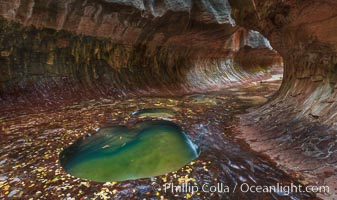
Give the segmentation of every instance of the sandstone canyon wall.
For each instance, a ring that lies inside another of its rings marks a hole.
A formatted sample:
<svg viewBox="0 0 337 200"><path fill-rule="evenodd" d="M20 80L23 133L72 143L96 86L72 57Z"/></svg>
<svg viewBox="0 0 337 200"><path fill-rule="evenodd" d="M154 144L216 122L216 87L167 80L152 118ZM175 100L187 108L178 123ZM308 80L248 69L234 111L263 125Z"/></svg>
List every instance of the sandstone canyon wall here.
<svg viewBox="0 0 337 200"><path fill-rule="evenodd" d="M337 159L336 133L337 129L336 124L336 96L337 38L336 34L337 26L337 1L246 1L230 1L233 11L233 16L237 23L245 27L257 30L270 39L272 46L284 57L284 76L283 83L276 98L264 106L242 117L244 133L242 137L247 138L255 149L266 153L279 162L294 170L300 169L306 179L314 180L321 184L330 185L332 189L337 186L336 177L337 171L336 167ZM252 127L260 127L261 134L255 135L256 131Z"/></svg>
<svg viewBox="0 0 337 200"><path fill-rule="evenodd" d="M241 81L257 78L265 74L266 69L275 64L280 63L280 58L276 52L272 50L268 42L262 35L255 31L250 31L236 25L231 17L231 9L228 2L216 1L207 2L201 1L155 1L85 1L81 0L73 1L12 1L2 0L0 4L0 14L6 19L1 19L1 61L2 67L1 80L1 94L2 102L32 102L36 103L36 99L42 100L42 105L46 102L52 103L66 99L88 99L98 96L119 96L136 94L183 94L189 92L218 89L232 82ZM247 64L246 59L254 58L253 64ZM256 57L256 51L266 56Z"/></svg>
<svg viewBox="0 0 337 200"><path fill-rule="evenodd" d="M0 4L1 26L1 97L4 103L8 99L20 102L31 101L37 97L54 101L75 96L81 99L107 95L156 94L180 94L205 90L218 89L219 85L224 86L231 82L249 80L262 76L264 71L273 65L281 63L281 59L262 35L268 38L273 48L283 57L284 69L284 79L280 90L272 101L242 117L243 137L248 140L255 149L267 153L286 168L298 171L309 181L315 181L335 187L337 155L336 134L337 43L337 2L333 0L231 0L227 1L213 0L208 1L168 0L153 1L147 0L128 1L116 0L46 0L2 0ZM262 129L258 135L256 129Z"/></svg>

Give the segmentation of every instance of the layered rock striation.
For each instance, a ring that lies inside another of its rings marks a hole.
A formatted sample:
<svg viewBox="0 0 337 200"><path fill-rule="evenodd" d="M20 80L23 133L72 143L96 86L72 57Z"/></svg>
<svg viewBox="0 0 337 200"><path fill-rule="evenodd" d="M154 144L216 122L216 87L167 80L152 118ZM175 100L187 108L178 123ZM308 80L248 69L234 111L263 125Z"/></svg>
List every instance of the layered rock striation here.
<svg viewBox="0 0 337 200"><path fill-rule="evenodd" d="M336 187L337 161L336 126L337 40L336 32L337 28L337 3L333 0L318 1L280 0L212 0L208 1L168 0L153 1L147 0L130 1L126 0L46 0L1 0L0 5L1 24L0 31L0 65L0 96L3 106L31 102L35 103L38 99L45 104L66 100L79 100L94 98L98 96L155 95L179 94L220 89L231 83L247 81L263 76L270 66L284 64L284 79L280 89L272 101L242 117L243 136L255 150L265 152L286 169L293 169L310 182L331 186L331 191ZM283 59L273 50L271 46L281 55ZM329 197L334 198L334 194L330 192Z"/></svg>
<svg viewBox="0 0 337 200"><path fill-rule="evenodd" d="M82 0L48 1L9 1L5 0L0 2L1 28L1 88L1 98L4 105L20 102L34 102L39 99L40 104L88 99L100 96L108 96L121 97L127 95L169 95L216 90L234 82L247 81L264 76L271 66L279 65L281 58L270 46L269 42L260 33L237 26L231 16L231 8L228 2L218 1L86 1ZM266 55L251 64L247 61L254 57L259 53Z"/></svg>
<svg viewBox="0 0 337 200"><path fill-rule="evenodd" d="M330 185L330 197L323 198L336 198L335 189L337 185L336 178L337 171L336 120L336 96L337 38L335 32L337 28L337 1L262 1L258 0L252 1L230 1L233 11L233 16L236 22L242 26L259 31L269 39L272 45L282 56L284 60L284 79L280 90L273 100L267 104L243 117L243 137L249 140L253 147L257 150L265 152L284 166L301 172L305 179L315 182L320 185ZM256 128L260 131L260 135L256 133Z"/></svg>

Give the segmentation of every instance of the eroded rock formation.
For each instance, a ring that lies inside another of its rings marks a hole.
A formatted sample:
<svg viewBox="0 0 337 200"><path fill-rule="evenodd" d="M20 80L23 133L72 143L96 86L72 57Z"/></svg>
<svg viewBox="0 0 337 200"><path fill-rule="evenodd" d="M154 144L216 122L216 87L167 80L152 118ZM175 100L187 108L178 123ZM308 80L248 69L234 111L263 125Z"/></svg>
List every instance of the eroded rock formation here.
<svg viewBox="0 0 337 200"><path fill-rule="evenodd" d="M0 3L0 13L5 19L1 19L1 97L3 101L14 98L24 102L32 99L24 94L37 92L33 97L55 96L64 98L74 95L80 98L107 94L116 95L114 91L125 91L120 95L133 94L132 90L145 94L150 92L170 94L212 89L225 85L234 80L245 80L255 78L248 72L255 72L255 77L261 75L259 68L266 68L282 61L279 57L269 46L263 35L270 40L272 46L283 58L285 72L282 87L273 100L262 107L253 111L242 118L243 136L256 150L265 152L286 168L299 172L309 181L336 187L336 165L337 161L336 130L337 116L335 112L336 103L337 61L337 37L335 33L337 29L337 3L333 0L316 1L282 0L238 0L222 1L218 0L202 1L164 0L160 1L84 0L23 0L19 1L3 0Z"/></svg>
<svg viewBox="0 0 337 200"><path fill-rule="evenodd" d="M337 161L336 130L336 94L337 38L335 32L337 28L337 3L333 1L256 1L230 1L233 9L233 15L237 23L245 27L260 31L270 40L272 45L284 58L284 77L282 86L276 98L264 106L245 116L245 123L249 127L262 127L260 134L255 135L254 130L247 131L247 126L244 126L244 137L249 139L255 149L265 152L275 159L280 163L288 163L284 166L301 171L307 179L317 181L321 184L330 185L330 188L336 188L336 166Z"/></svg>
<svg viewBox="0 0 337 200"><path fill-rule="evenodd" d="M255 31L249 31L235 25L230 13L231 9L228 2L216 1L207 2L175 1L152 2L148 1L55 1L1 1L0 14L6 18L1 20L1 61L2 65L1 86L1 98L5 101L14 99L20 102L27 102L39 99L47 99L50 103L74 97L81 99L88 99L98 96L112 95L117 96L130 95L134 93L141 94L181 94L189 92L218 89L232 82L247 80L265 75L266 69L280 62L280 58L276 52L272 50L268 42L262 35ZM254 64L250 65L248 61L258 53L262 53L267 56L255 60ZM249 70L252 65L255 69Z"/></svg>

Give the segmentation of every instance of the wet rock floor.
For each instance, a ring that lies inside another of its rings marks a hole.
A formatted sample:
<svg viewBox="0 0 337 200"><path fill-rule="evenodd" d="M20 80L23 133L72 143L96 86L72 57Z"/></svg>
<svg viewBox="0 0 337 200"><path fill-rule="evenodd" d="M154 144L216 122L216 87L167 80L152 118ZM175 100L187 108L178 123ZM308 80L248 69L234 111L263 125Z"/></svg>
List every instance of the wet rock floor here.
<svg viewBox="0 0 337 200"><path fill-rule="evenodd" d="M316 199L314 194L304 193L270 192L242 192L240 186L244 183L251 185L269 186L299 184L297 180L279 169L275 164L266 157L251 150L244 140L236 139L238 119L234 116L246 112L247 108L258 105L266 101L279 86L280 82L269 82L247 87L234 87L218 92L180 97L163 98L157 97L144 97L116 100L106 99L94 100L60 108L31 114L24 114L13 117L13 113L1 113L0 120L1 139L0 144L0 199L14 198L21 199L171 199L175 198L206 199ZM59 153L68 146L79 138L91 133L105 123L114 123L124 125L130 125L145 120L150 120L151 116L143 117L132 115L136 110L149 108L164 108L174 110L177 114L167 118L177 123L186 131L189 137L201 150L200 156L179 170L160 176L129 181L100 183L77 178L66 174L59 163ZM180 190L174 191L175 186L185 186L185 191ZM190 191L193 185L199 186L197 192Z"/></svg>

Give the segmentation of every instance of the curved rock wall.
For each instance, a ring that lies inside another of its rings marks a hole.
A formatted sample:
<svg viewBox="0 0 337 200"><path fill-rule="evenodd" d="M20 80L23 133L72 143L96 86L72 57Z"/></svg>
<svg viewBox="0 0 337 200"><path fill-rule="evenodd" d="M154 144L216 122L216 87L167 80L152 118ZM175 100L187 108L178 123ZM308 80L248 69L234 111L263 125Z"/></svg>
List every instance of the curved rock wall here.
<svg viewBox="0 0 337 200"><path fill-rule="evenodd" d="M233 81L256 78L249 73L260 67L265 69L274 64L282 62L280 58L271 48L269 43L260 33L267 37L274 49L282 55L285 69L283 84L273 101L243 117L243 121L249 122L244 127L244 136L256 150L263 151L271 156L282 165L301 173L309 181L315 181L335 187L337 170L336 122L337 44L337 2L333 0L314 0L310 1L290 0L158 0L135 0L1 0L0 5L0 15L6 18L1 20L1 73L0 77L2 104L10 105L6 100L13 102L27 102L37 97L54 102L63 99L76 97L80 99L106 95L155 94L161 92L167 94L175 94L219 88ZM21 25L28 27L32 25L37 28L23 28ZM261 127L259 133L253 130ZM11 20L19 23L10 22L6 20ZM54 30L67 30L58 32Z"/></svg>
<svg viewBox="0 0 337 200"><path fill-rule="evenodd" d="M283 1L273 0L267 1L257 0L251 1L247 0L233 1L231 3L233 11L233 16L237 23L245 27L260 31L269 39L272 45L284 58L284 76L283 83L277 97L273 101L243 117L243 122L244 137L249 140L252 146L257 150L265 152L284 166L301 172L305 179L316 182L320 185L328 185L332 188L336 188L337 184L337 148L336 144L337 120L336 110L337 52L337 37L335 33L337 29L337 2L332 0L320 1L299 1L291 0ZM334 199L336 195L332 189L330 197L323 197ZM256 132L255 128L260 128L260 135Z"/></svg>
<svg viewBox="0 0 337 200"><path fill-rule="evenodd" d="M75 0L65 0L61 1L51 0L29 0L17 1L5 0L1 2L0 14L8 19L17 21L26 26L31 25L59 30L66 30L82 34L108 38L115 42L131 45L146 43L147 47L166 46L190 46L204 48L212 46L213 52L216 52L224 47L223 42L239 27L233 27L233 21L230 16L230 8L228 3L224 4L220 1L145 1L127 1L117 0L113 1ZM199 42L194 42L196 38Z"/></svg>
<svg viewBox="0 0 337 200"><path fill-rule="evenodd" d="M28 0L24 1L0 1L0 14L7 19L1 19L1 73L0 80L2 105L12 105L18 102L32 102L36 104L36 99L41 100L41 104L88 99L100 96L149 95L180 95L186 93L216 90L234 82L247 81L266 75L266 70L271 66L280 62L280 58L276 52L272 50L268 41L260 33L235 26L230 14L231 9L228 2L216 1L90 1L79 0L49 1ZM259 54L269 55L262 59L257 59L252 66L249 61L252 56Z"/></svg>
<svg viewBox="0 0 337 200"><path fill-rule="evenodd" d="M133 46L146 45L147 49L147 53L157 53L158 48L166 47L178 49L182 49L189 52L189 56L210 57L225 57L228 53L238 49L245 45L251 46L253 48L270 48L269 42L258 32L245 30L237 26L231 17L231 8L228 1L220 0L214 0L208 1L200 0L196 1L184 0L163 0L159 1L143 0L136 1L114 0L103 0L97 1L91 0L64 0L60 1L52 0L20 0L16 1L6 0L0 1L0 14L9 20L14 20L25 26L32 25L38 28L49 28L57 30L67 30L79 34L98 37L107 38L114 43L123 44Z"/></svg>

